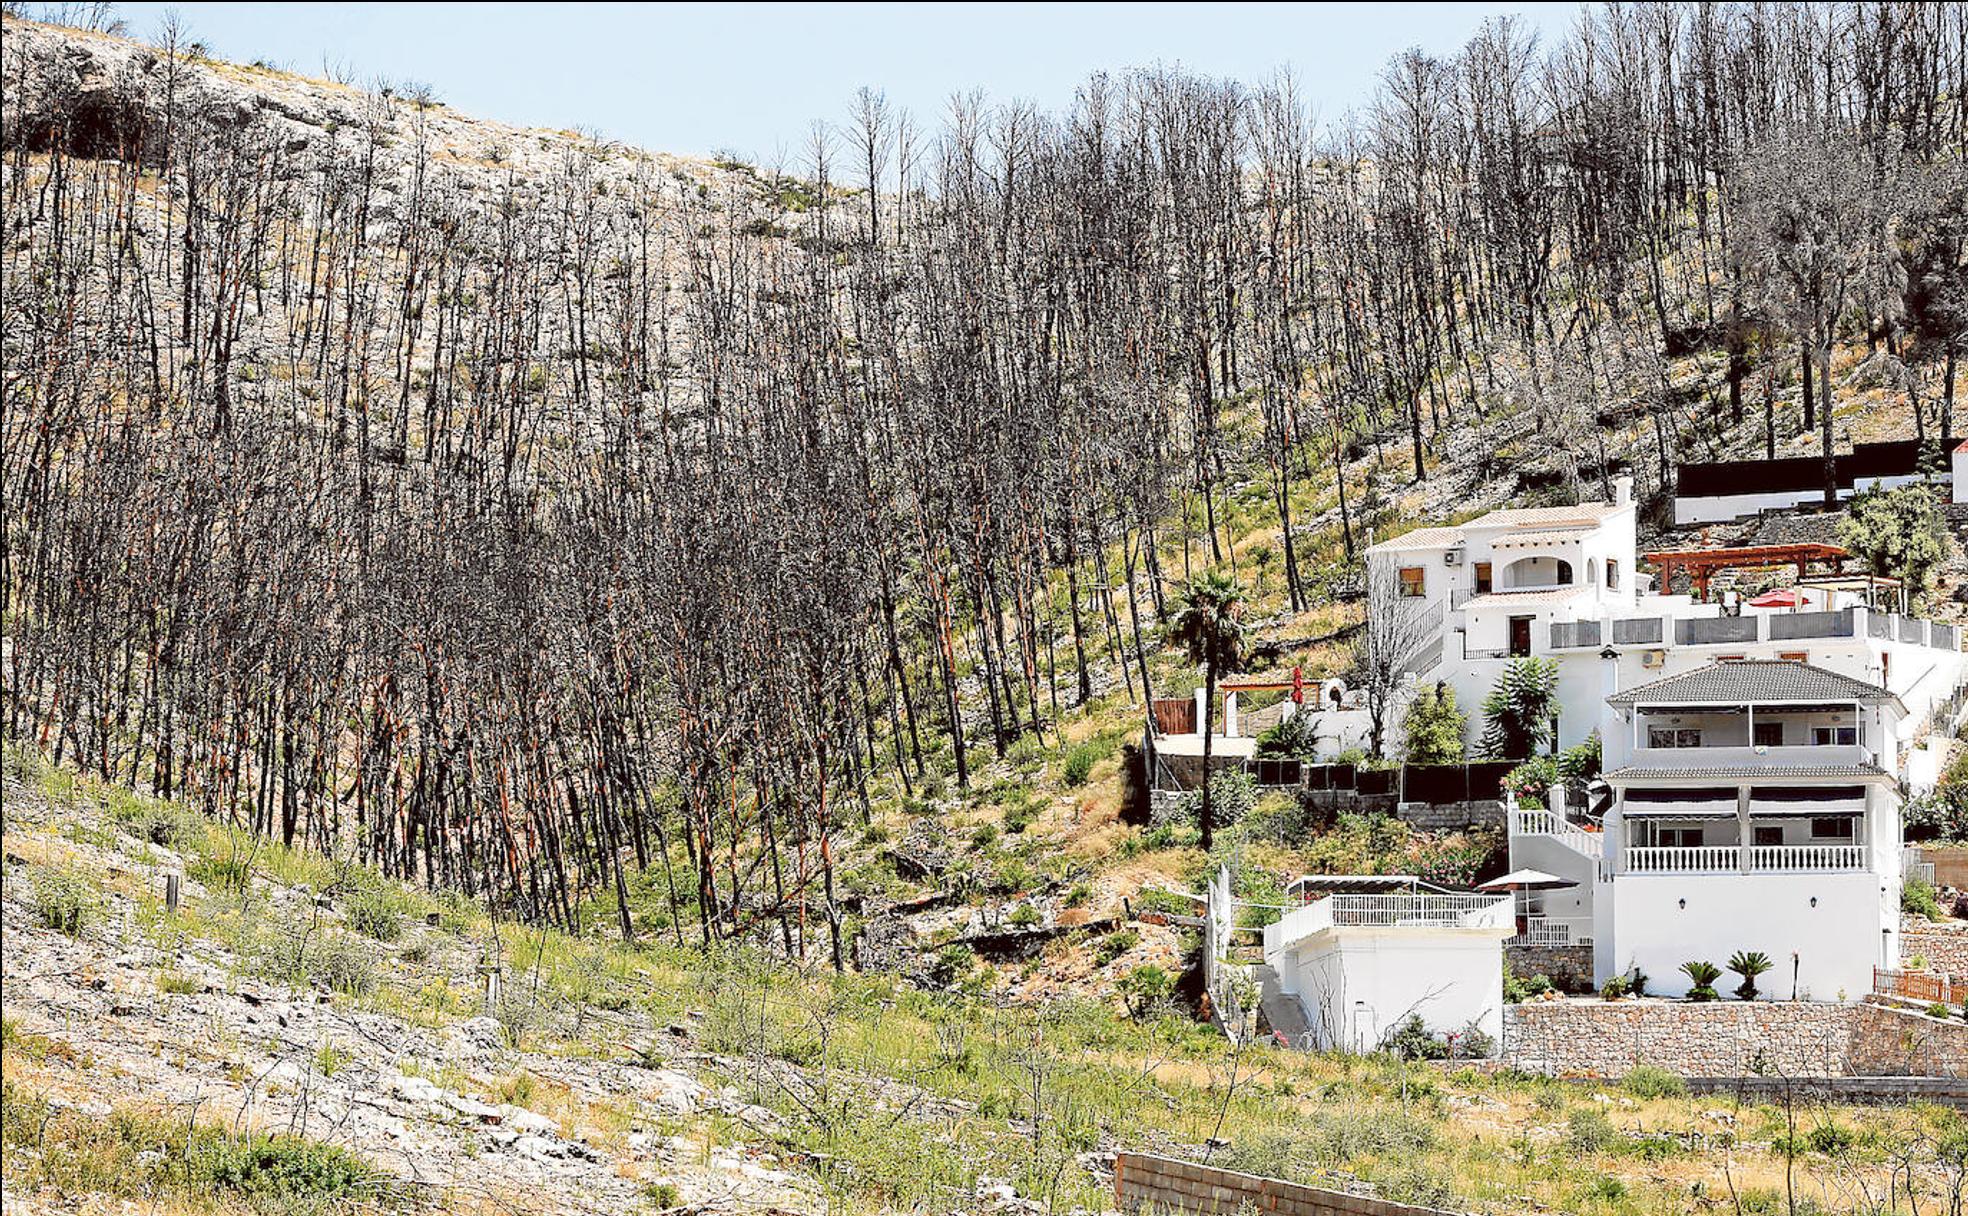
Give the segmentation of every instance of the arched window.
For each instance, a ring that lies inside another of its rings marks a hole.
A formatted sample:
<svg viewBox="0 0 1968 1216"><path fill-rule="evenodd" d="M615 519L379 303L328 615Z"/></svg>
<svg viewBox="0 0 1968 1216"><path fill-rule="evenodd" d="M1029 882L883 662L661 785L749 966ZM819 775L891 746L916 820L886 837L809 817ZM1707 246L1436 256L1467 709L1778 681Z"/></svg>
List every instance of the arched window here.
<svg viewBox="0 0 1968 1216"><path fill-rule="evenodd" d="M1590 586L1597 585L1598 580L1597 565L1596 559L1589 558L1586 564L1586 584Z"/></svg>
<svg viewBox="0 0 1968 1216"><path fill-rule="evenodd" d="M1556 581L1557 585L1571 585L1574 581L1573 568L1569 562L1559 558L1556 563L1557 569L1557 576Z"/></svg>

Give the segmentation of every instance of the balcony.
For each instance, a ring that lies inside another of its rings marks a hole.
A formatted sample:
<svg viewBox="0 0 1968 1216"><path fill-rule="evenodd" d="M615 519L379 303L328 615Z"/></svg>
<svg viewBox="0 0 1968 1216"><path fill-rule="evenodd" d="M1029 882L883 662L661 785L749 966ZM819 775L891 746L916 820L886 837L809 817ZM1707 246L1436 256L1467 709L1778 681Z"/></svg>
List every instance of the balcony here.
<svg viewBox="0 0 1968 1216"><path fill-rule="evenodd" d="M1375 895L1336 894L1295 909L1264 929L1264 947L1266 956L1320 932L1346 928L1504 930L1513 926L1514 896L1505 895L1420 893Z"/></svg>
<svg viewBox="0 0 1968 1216"><path fill-rule="evenodd" d="M1507 946L1563 947L1568 946L1588 946L1593 944L1593 926L1589 917L1557 918L1541 916L1530 916L1522 919L1520 931L1505 940Z"/></svg>
<svg viewBox="0 0 1968 1216"><path fill-rule="evenodd" d="M1630 874L1734 874L1744 872L1744 849L1737 845L1686 847L1629 847L1622 855L1622 872ZM1858 872L1868 869L1867 846L1852 844L1809 844L1801 845L1752 846L1748 851L1748 873Z"/></svg>
<svg viewBox="0 0 1968 1216"><path fill-rule="evenodd" d="M1654 616L1556 622L1550 625L1549 646L1554 650L1597 648L1605 637L1615 646L1657 646L1667 639L1677 646L1741 646L1753 643L1865 637L1950 651L1960 649L1960 635L1954 627L1910 617L1863 609L1849 608L1834 611L1778 612L1748 612L1741 615Z"/></svg>

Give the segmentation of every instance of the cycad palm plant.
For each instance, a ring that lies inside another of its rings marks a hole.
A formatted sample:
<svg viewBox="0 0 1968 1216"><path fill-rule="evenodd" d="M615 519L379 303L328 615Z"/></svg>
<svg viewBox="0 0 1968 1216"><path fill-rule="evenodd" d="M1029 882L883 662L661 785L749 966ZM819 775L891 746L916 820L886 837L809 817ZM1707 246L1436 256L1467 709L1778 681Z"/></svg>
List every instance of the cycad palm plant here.
<svg viewBox="0 0 1968 1216"><path fill-rule="evenodd" d="M1727 963L1730 971L1743 977L1743 981L1734 991L1741 1000L1755 1001L1758 991L1755 978L1772 969L1773 963L1767 955L1759 951L1736 951Z"/></svg>
<svg viewBox="0 0 1968 1216"><path fill-rule="evenodd" d="M1245 591L1233 577L1220 571L1210 571L1193 577L1180 593L1170 628L1170 638L1184 646L1191 660L1204 666L1205 686L1203 722L1203 777L1199 825L1202 849L1209 850L1213 842L1213 811L1210 776L1216 686L1219 673L1241 666L1245 636L1241 617Z"/></svg>
<svg viewBox="0 0 1968 1216"><path fill-rule="evenodd" d="M1718 998L1713 985L1722 972L1710 962L1703 960L1692 960L1683 963L1679 969L1692 981L1687 996L1691 1001L1712 1001Z"/></svg>

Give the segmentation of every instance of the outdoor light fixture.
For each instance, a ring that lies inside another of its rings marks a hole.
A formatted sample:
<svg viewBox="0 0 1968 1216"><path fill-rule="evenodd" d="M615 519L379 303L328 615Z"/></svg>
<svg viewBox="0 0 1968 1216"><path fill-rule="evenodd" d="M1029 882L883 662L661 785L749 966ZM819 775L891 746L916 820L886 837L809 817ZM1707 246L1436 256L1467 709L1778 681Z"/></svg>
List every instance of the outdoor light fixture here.
<svg viewBox="0 0 1968 1216"><path fill-rule="evenodd" d="M1685 910L1687 906L1687 902L1685 898L1681 898L1678 902L1679 909Z"/></svg>
<svg viewBox="0 0 1968 1216"><path fill-rule="evenodd" d="M1818 900L1816 896L1810 897L1809 903L1810 907L1815 908L1818 904Z"/></svg>

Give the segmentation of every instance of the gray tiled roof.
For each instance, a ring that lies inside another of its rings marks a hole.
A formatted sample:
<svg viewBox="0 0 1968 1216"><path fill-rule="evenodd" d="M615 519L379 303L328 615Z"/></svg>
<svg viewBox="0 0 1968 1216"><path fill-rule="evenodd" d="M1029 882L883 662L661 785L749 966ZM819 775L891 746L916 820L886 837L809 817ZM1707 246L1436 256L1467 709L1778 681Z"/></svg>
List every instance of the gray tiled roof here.
<svg viewBox="0 0 1968 1216"><path fill-rule="evenodd" d="M1840 779L1859 780L1891 777L1885 770L1870 764L1853 765L1812 765L1808 766L1760 765L1665 767L1625 767L1607 772L1603 776L1610 784L1642 780L1688 781L1745 779L1775 782L1787 779Z"/></svg>
<svg viewBox="0 0 1968 1216"><path fill-rule="evenodd" d="M1608 704L1742 704L1776 702L1842 702L1879 703L1893 700L1893 694L1876 685L1793 660L1747 659L1722 661L1619 692L1608 698Z"/></svg>

